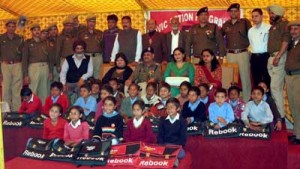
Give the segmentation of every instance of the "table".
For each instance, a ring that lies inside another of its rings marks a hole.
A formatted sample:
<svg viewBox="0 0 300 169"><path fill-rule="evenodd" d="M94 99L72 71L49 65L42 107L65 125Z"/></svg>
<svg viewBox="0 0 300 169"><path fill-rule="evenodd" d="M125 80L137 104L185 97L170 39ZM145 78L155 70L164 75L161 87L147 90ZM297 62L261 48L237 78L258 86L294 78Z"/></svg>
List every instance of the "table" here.
<svg viewBox="0 0 300 169"><path fill-rule="evenodd" d="M25 148L28 138L32 137L35 138L42 138L43 129L38 129L32 128L25 126L26 127L16 128L4 128L3 131L4 151L4 155L5 161L7 161L19 156L21 154L22 154L25 149Z"/></svg>
<svg viewBox="0 0 300 169"><path fill-rule="evenodd" d="M287 153L288 147L287 134L285 130L281 132L273 132L271 140L258 140L242 138L211 139L207 139L202 136L190 136L185 147L192 155L192 168L195 169L287 169Z"/></svg>

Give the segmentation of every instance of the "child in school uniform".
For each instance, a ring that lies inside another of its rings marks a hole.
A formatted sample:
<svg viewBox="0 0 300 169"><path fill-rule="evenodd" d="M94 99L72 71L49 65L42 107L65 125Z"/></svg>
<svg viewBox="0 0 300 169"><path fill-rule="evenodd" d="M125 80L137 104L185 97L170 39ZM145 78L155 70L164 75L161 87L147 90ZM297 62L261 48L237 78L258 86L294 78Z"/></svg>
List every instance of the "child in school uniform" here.
<svg viewBox="0 0 300 169"><path fill-rule="evenodd" d="M97 79L92 79L90 83L91 85L91 96L93 96L96 100L98 104L101 99L100 97L101 81Z"/></svg>
<svg viewBox="0 0 300 169"><path fill-rule="evenodd" d="M133 117L132 108L133 103L137 100L141 100L140 96L139 98L139 93L140 89L139 85L135 84L136 83L131 83L128 88L128 92L129 96L122 100L121 107L120 112L121 110L121 115L123 116L125 124L126 123L127 123L129 119L131 119Z"/></svg>
<svg viewBox="0 0 300 169"><path fill-rule="evenodd" d="M83 118L84 114L84 109L79 106L70 106L68 114L69 114L69 118L71 121L64 126L64 139L65 145L72 147L73 147L79 144L82 140L90 138L89 137L89 126L87 122L80 120Z"/></svg>
<svg viewBox="0 0 300 169"><path fill-rule="evenodd" d="M82 107L84 111L84 115L87 116L92 112L96 112L97 104L97 103L96 99L92 96L91 95L91 86L88 84L82 84L84 85L80 86L80 97L78 98L74 104L75 105L80 106Z"/></svg>
<svg viewBox="0 0 300 169"><path fill-rule="evenodd" d="M245 109L242 113L242 120L246 126L253 130L258 131L260 131L273 121L273 116L272 112L268 103L263 100L264 93L264 89L262 87L258 86L253 88L251 94L251 98L252 100L247 103L245 107Z"/></svg>
<svg viewBox="0 0 300 169"><path fill-rule="evenodd" d="M101 98L100 102L98 102L97 106L97 110L95 116L95 122L103 113L103 101L106 97L111 96L113 96L113 90L111 86L107 85L103 85L101 88L100 93L100 98Z"/></svg>
<svg viewBox="0 0 300 169"><path fill-rule="evenodd" d="M188 93L190 88L192 87L190 83L186 81L185 81L181 83L179 87L180 91L180 94L175 97L179 100L181 107L182 108L183 108L183 104L187 101L188 101Z"/></svg>
<svg viewBox="0 0 300 169"><path fill-rule="evenodd" d="M49 111L53 104L56 103L60 104L62 106L62 110L61 112L62 114L66 112L66 111L69 106L69 100L67 96L63 92L63 84L60 82L53 82L50 87L50 96L49 96L45 99L45 103L43 109L43 113L44 115L49 116Z"/></svg>
<svg viewBox="0 0 300 169"><path fill-rule="evenodd" d="M232 108L230 104L226 102L227 91L225 89L221 88L217 89L214 95L215 99L215 102L210 104L209 109L209 120L214 123L214 127L215 129L219 129L226 126L230 123L234 121L234 113Z"/></svg>
<svg viewBox="0 0 300 169"><path fill-rule="evenodd" d="M102 139L108 138L112 138L112 144L115 145L119 143L119 142L123 140L123 121L122 116L116 111L116 99L112 96L107 96L103 101L103 114L97 120L96 124L93 138L101 140Z"/></svg>
<svg viewBox="0 0 300 169"><path fill-rule="evenodd" d="M109 86L111 86L113 90L113 95L116 99L117 103L117 110L119 110L121 106L121 102L125 97L124 92L123 94L120 90L119 92L119 87L120 87L118 83L118 80L115 78L113 78L109 80Z"/></svg>
<svg viewBox="0 0 300 169"><path fill-rule="evenodd" d="M185 119L186 119L188 125L189 124L195 122L204 122L206 119L205 111L205 107L204 103L201 102L199 98L200 96L200 91L198 87L193 87L195 86L191 87L188 93L188 101L184 103L183 108L181 112L182 117Z"/></svg>
<svg viewBox="0 0 300 169"><path fill-rule="evenodd" d="M49 118L48 118L44 121L43 128L43 139L51 140L52 139L56 138L63 139L64 133L64 127L66 123L67 125L67 121L61 117L63 110L62 106L58 103L55 103L51 105L48 115L49 113Z"/></svg>
<svg viewBox="0 0 300 169"><path fill-rule="evenodd" d="M151 105L150 111L147 112L146 115L147 116L166 117L167 115L166 108L166 104L167 100L171 97L171 87L168 83L164 83L164 82L160 84L159 94L160 98L158 103L152 106Z"/></svg>
<svg viewBox="0 0 300 169"><path fill-rule="evenodd" d="M146 109L148 109L149 110L152 106L156 105L159 101L160 97L156 94L157 90L157 83L153 82L149 82L148 84L147 82L146 90L146 94L140 97L144 101Z"/></svg>
<svg viewBox="0 0 300 169"><path fill-rule="evenodd" d="M175 98L171 98L167 100L166 105L166 110L168 115L166 118L162 118L159 127L159 131L157 136L157 140L158 144L171 144L180 145L183 147L185 146L187 139L187 124L185 119L179 114L180 110L180 105L179 101ZM185 153L184 149L181 149L178 155L178 158L184 158L185 154Z"/></svg>
<svg viewBox="0 0 300 169"><path fill-rule="evenodd" d="M133 112L134 117L130 120L129 120L127 124L127 128L124 135L125 141L128 142L141 141L147 143L153 143L154 139L154 135L153 133L152 126L149 120L144 117L143 114L145 110L145 103L141 100L136 100L132 106Z"/></svg>
<svg viewBox="0 0 300 169"><path fill-rule="evenodd" d="M42 112L43 108L42 107L42 103L40 99L37 95L33 94L31 89L27 87L23 87L25 88L22 88L20 94L22 101L21 105L18 111L18 112L23 113L31 114L37 112Z"/></svg>
<svg viewBox="0 0 300 169"><path fill-rule="evenodd" d="M240 120L241 118L241 114L243 111L245 107L245 103L244 102L240 96L240 91L241 91L239 87L237 86L231 86L228 90L228 99L225 101L231 105L234 112L235 118L236 120Z"/></svg>
<svg viewBox="0 0 300 169"><path fill-rule="evenodd" d="M265 93L263 97L263 100L268 103L272 112L274 118L273 120L275 124L274 129L278 131L281 131L282 127L282 119L275 102L269 91L268 87L265 82L261 82L257 85L260 86L264 89Z"/></svg>
<svg viewBox="0 0 300 169"><path fill-rule="evenodd" d="M209 88L208 84L203 84L205 83L201 84L197 87L200 89L200 100L203 104L204 103L206 109L205 113L208 118L208 108L211 103L215 101L213 100L211 100L209 96Z"/></svg>

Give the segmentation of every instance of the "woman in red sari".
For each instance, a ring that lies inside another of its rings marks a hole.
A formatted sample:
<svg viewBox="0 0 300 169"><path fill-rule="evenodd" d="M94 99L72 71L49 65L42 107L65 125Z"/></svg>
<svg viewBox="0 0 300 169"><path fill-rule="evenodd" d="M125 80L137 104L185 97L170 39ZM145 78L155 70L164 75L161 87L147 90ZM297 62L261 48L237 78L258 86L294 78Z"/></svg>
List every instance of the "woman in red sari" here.
<svg viewBox="0 0 300 169"><path fill-rule="evenodd" d="M197 86L204 83L204 84L208 84L208 85L210 88L210 93L209 95L211 99L213 99L214 91L219 88L222 87L222 70L221 66L217 60L213 51L209 49L205 49L201 52L202 58L199 63L196 67L195 76L195 86Z"/></svg>

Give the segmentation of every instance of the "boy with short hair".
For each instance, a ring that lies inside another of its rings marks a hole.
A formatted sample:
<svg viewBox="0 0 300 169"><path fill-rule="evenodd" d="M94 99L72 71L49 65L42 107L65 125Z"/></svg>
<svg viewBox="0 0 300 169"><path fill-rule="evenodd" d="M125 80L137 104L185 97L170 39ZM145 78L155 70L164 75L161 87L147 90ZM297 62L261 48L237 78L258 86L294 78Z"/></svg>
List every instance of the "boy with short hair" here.
<svg viewBox="0 0 300 169"><path fill-rule="evenodd" d="M166 117L167 115L166 108L166 104L167 100L171 97L171 86L167 83L161 83L159 91L159 95L160 97L159 103L158 103L150 108L150 114L153 114L154 116L161 117Z"/></svg>
<svg viewBox="0 0 300 169"><path fill-rule="evenodd" d="M258 86L254 88L253 88L251 94L252 92L251 96L252 100L247 103L245 107L245 109L242 113L242 120L246 126L250 128L251 130L260 131L264 128L265 128L267 124L272 122L273 120L273 115L271 110L269 104L264 101L263 98L264 94L264 90L262 87Z"/></svg>
<svg viewBox="0 0 300 169"><path fill-rule="evenodd" d="M219 129L226 126L230 123L234 121L234 113L232 108L230 104L226 102L227 91L223 88L218 88L220 89L217 89L214 95L215 99L215 102L210 104L209 109L209 120L214 123L214 127L215 129Z"/></svg>
<svg viewBox="0 0 300 169"><path fill-rule="evenodd" d="M113 90L113 97L115 97L117 103L116 104L117 109L119 110L121 106L121 102L125 97L124 93L123 93L119 91L119 87L120 87L117 79L115 78L113 78L109 80L109 86L111 86Z"/></svg>
<svg viewBox="0 0 300 169"><path fill-rule="evenodd" d="M91 96L92 96L96 99L97 103L101 100L100 96L101 82L101 81L97 79L94 79L90 81L91 87Z"/></svg>
<svg viewBox="0 0 300 169"><path fill-rule="evenodd" d="M92 96L91 95L91 86L88 84L84 84L80 86L80 97L78 98L74 104L75 105L80 106L82 107L84 111L84 115L87 116L92 112L96 112L97 104L96 99Z"/></svg>
<svg viewBox="0 0 300 169"><path fill-rule="evenodd" d="M166 105L166 111L168 115L166 118L162 118L159 126L159 130L157 138L158 144L173 144L180 145L183 147L185 146L187 139L187 124L185 119L179 114L180 110L180 103L177 99L172 97L167 100ZM185 156L185 152L182 148L178 155L178 158L182 158Z"/></svg>
<svg viewBox="0 0 300 169"><path fill-rule="evenodd" d="M211 103L214 102L214 101L209 98L209 88L208 84L200 84L198 87L200 91L200 100L203 104L204 103L206 109L205 112L205 113L208 118L208 108Z"/></svg>
<svg viewBox="0 0 300 169"><path fill-rule="evenodd" d="M25 88L22 88L20 94L22 101L21 105L19 109L20 114L21 113L25 113L30 114L37 112L42 112L42 103L40 99L37 95L33 94L31 89L27 87L23 87Z"/></svg>
<svg viewBox="0 0 300 169"><path fill-rule="evenodd" d="M66 96L63 92L63 84L60 82L53 82L50 87L50 96L47 97L45 101L45 104L43 108L43 114L49 116L49 111L51 107L54 103L57 103L61 105L62 107L62 113L65 113L66 111L69 106L69 101L67 95Z"/></svg>

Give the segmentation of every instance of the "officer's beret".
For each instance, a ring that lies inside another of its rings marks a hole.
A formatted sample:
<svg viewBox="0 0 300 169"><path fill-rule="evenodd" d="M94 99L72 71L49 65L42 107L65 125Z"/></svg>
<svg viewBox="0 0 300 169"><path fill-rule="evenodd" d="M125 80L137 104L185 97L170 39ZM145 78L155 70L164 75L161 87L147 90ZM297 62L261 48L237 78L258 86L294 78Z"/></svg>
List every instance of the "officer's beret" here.
<svg viewBox="0 0 300 169"><path fill-rule="evenodd" d="M235 8L239 10L240 8L240 4L238 3L235 3L231 4L227 10L228 12L233 8Z"/></svg>
<svg viewBox="0 0 300 169"><path fill-rule="evenodd" d="M142 53L142 57L146 52L154 53L154 49L151 47L147 47L149 48L144 49Z"/></svg>
<svg viewBox="0 0 300 169"><path fill-rule="evenodd" d="M34 29L35 28L40 28L40 25L38 23L34 23L29 26L30 30Z"/></svg>
<svg viewBox="0 0 300 169"><path fill-rule="evenodd" d="M274 13L275 15L282 16L284 15L285 10L282 6L278 5L271 5L267 7L267 11L270 11Z"/></svg>
<svg viewBox="0 0 300 169"><path fill-rule="evenodd" d="M41 32L48 32L48 29L42 29Z"/></svg>
<svg viewBox="0 0 300 169"><path fill-rule="evenodd" d="M86 19L86 21L96 21L96 15L88 15Z"/></svg>
<svg viewBox="0 0 300 169"><path fill-rule="evenodd" d="M73 19L78 18L78 15L76 14L71 14L67 16L69 17L67 18Z"/></svg>
<svg viewBox="0 0 300 169"><path fill-rule="evenodd" d="M57 23L55 21L54 23L50 23L47 28L49 31L52 27L56 27L57 29Z"/></svg>
<svg viewBox="0 0 300 169"><path fill-rule="evenodd" d="M208 7L202 7L204 8L200 8L197 13L197 17L198 16L202 13L204 12L208 12Z"/></svg>
<svg viewBox="0 0 300 169"><path fill-rule="evenodd" d="M10 19L6 21L5 24L6 26L10 23L16 24L17 22L18 21L14 19Z"/></svg>
<svg viewBox="0 0 300 169"><path fill-rule="evenodd" d="M69 24L73 24L73 19L69 18L67 18L63 21L63 25Z"/></svg>
<svg viewBox="0 0 300 169"><path fill-rule="evenodd" d="M300 20L295 20L297 21L293 21L289 22L288 26L300 26Z"/></svg>

